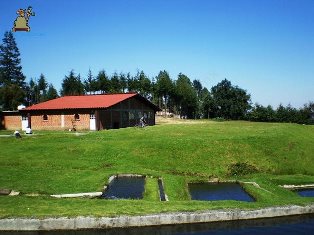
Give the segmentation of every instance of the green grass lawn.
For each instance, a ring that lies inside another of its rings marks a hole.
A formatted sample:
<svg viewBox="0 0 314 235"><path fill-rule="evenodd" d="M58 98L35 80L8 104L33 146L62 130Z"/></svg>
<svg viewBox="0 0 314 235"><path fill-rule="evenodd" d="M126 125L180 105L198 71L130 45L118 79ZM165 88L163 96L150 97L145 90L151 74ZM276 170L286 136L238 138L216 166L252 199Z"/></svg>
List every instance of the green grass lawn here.
<svg viewBox="0 0 314 235"><path fill-rule="evenodd" d="M91 215L100 216L112 216L124 214L132 215L173 211L189 211L228 208L257 208L275 205L302 204L314 203L314 198L302 198L295 193L278 187L278 184L297 184L314 183L314 127L294 124L277 124L269 123L196 121L179 124L166 124L143 128L130 128L92 132L85 132L83 136L67 132L57 132L38 131L32 136L25 136L21 139L6 137L0 137L0 187L22 192L20 196L14 197L0 196L0 218L9 217L31 217ZM49 198L50 194L72 193L101 191L111 175L118 173L133 173L151 176L146 183L146 190L143 200L60 199ZM191 201L187 188L187 182L204 181L217 177L221 180L255 181L266 191L248 184L244 187L258 200L253 203L233 201L215 201L209 202ZM237 163L246 163L256 171L249 175L230 175L230 166ZM163 177L165 191L169 198L170 202L158 202L157 177ZM41 194L37 197L31 197L26 194ZM1 130L0 135L11 132Z"/></svg>

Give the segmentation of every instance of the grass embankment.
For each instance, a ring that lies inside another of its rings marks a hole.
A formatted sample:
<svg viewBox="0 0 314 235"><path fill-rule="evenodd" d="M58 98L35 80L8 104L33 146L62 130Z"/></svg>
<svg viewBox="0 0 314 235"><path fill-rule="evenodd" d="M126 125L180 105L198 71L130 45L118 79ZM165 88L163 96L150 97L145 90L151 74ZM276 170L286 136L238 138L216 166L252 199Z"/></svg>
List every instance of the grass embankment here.
<svg viewBox="0 0 314 235"><path fill-rule="evenodd" d="M22 192L21 196L13 197L0 196L0 217L16 217L31 216L35 217L88 215L103 216L111 216L125 214L131 215L172 211L187 211L228 208L256 208L275 205L305 204L314 202L314 198L302 198L295 193L278 187L278 184L297 184L314 183L314 126L305 126L294 124L274 124L270 123L190 121L177 124L159 125L142 129L132 128L95 132L86 132L84 136L65 132L37 132L33 135L19 139L4 137L0 138L0 188L7 188ZM53 194L101 191L110 176L119 173L133 173L153 176L146 181L146 190L143 200L117 200L79 199L53 199L48 196ZM235 179L245 181L253 181L259 184L263 190L246 183L245 188L258 200L253 203L230 201L216 201L212 202L190 201L186 183L194 181L205 181L217 177L221 180ZM237 163L245 163L257 172L249 175L230 175L230 166ZM158 202L157 177L162 177L169 202ZM41 196L33 197L27 196L27 194L38 194Z"/></svg>

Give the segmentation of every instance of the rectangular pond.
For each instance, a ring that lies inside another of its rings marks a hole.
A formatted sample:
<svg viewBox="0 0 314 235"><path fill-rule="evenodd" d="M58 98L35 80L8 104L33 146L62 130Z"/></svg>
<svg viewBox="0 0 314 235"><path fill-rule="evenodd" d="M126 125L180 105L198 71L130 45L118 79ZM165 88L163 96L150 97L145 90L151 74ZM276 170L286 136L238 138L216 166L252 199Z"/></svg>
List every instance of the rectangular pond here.
<svg viewBox="0 0 314 235"><path fill-rule="evenodd" d="M142 199L143 197L144 190L145 186L145 177L134 177L118 176L113 179L109 184L107 188L104 192L102 196L103 198L108 199Z"/></svg>
<svg viewBox="0 0 314 235"><path fill-rule="evenodd" d="M296 191L300 196L305 197L314 197L314 189L312 188L309 188L305 189L297 189Z"/></svg>
<svg viewBox="0 0 314 235"><path fill-rule="evenodd" d="M236 183L189 183L188 186L189 190L192 200L203 200L207 201L222 200L235 200L242 201L251 202L255 201L253 197L252 197L242 188L240 184Z"/></svg>
<svg viewBox="0 0 314 235"><path fill-rule="evenodd" d="M163 183L162 179L158 179L158 184L160 199L162 201L166 201L166 196L164 190Z"/></svg>

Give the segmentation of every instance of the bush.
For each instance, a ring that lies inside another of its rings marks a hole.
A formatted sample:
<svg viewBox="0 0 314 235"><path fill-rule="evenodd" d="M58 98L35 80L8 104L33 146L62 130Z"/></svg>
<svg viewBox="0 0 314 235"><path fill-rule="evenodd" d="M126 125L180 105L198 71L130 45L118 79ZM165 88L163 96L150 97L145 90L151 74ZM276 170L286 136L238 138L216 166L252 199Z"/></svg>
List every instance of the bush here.
<svg viewBox="0 0 314 235"><path fill-rule="evenodd" d="M217 117L213 119L213 121L222 122L226 120L222 117Z"/></svg>
<svg viewBox="0 0 314 235"><path fill-rule="evenodd" d="M258 170L255 166L248 164L250 163L242 162L239 162L229 165L228 170L228 174L231 176L245 175L250 174L257 173L258 171Z"/></svg>

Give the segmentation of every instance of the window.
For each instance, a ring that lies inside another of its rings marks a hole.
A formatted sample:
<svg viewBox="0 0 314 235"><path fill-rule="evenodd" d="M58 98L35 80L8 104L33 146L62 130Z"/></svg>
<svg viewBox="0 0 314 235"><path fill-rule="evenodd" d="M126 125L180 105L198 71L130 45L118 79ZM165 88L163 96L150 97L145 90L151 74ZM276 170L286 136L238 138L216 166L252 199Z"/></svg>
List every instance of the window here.
<svg viewBox="0 0 314 235"><path fill-rule="evenodd" d="M48 116L49 115L45 114L43 116L43 121L48 121Z"/></svg>
<svg viewBox="0 0 314 235"><path fill-rule="evenodd" d="M153 116L153 112L149 112L148 115L148 116L149 119L153 118L154 114Z"/></svg>
<svg viewBox="0 0 314 235"><path fill-rule="evenodd" d="M95 114L91 113L93 114L90 114L90 119L95 119Z"/></svg>
<svg viewBox="0 0 314 235"><path fill-rule="evenodd" d="M138 117L136 118L141 118L142 116L142 112L140 111L138 111Z"/></svg>
<svg viewBox="0 0 314 235"><path fill-rule="evenodd" d="M28 120L28 116L23 115L22 118L23 122L24 121Z"/></svg>
<svg viewBox="0 0 314 235"><path fill-rule="evenodd" d="M131 110L129 113L129 120L131 120L135 119L134 114L133 110L132 112Z"/></svg>
<svg viewBox="0 0 314 235"><path fill-rule="evenodd" d="M79 114L75 114L74 116L74 120L77 121L81 120L80 119L80 115Z"/></svg>
<svg viewBox="0 0 314 235"><path fill-rule="evenodd" d="M122 120L123 122L127 122L129 119L129 112L125 111L123 111L122 114Z"/></svg>

